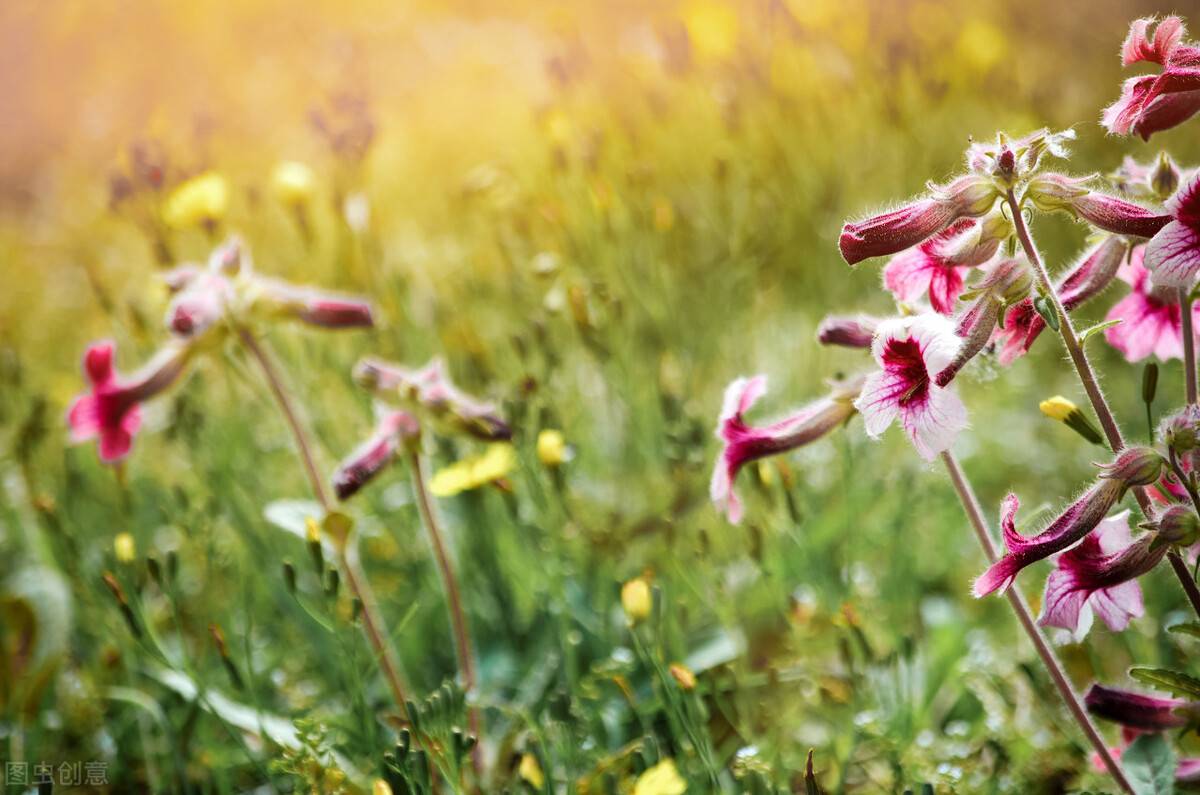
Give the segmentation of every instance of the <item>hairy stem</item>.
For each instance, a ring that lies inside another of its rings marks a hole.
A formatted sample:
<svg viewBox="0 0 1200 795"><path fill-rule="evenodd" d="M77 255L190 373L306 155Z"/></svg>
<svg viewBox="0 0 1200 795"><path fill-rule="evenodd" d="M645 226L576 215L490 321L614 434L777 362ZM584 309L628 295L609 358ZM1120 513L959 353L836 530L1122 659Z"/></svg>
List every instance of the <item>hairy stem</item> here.
<svg viewBox="0 0 1200 795"><path fill-rule="evenodd" d="M1014 227L1022 247L1033 268L1040 286L1052 303L1059 320L1060 333L1082 384L1099 419L1110 447L1115 454L1125 447L1119 427L1098 383L1096 376L1076 334L1071 320L1059 298L1025 222L1014 194L1010 188L1006 198L1012 213ZM1196 613L1200 616L1200 590L1177 551L1172 550L1167 556L1171 566ZM1187 350L1194 347L1191 333L1190 300L1185 312L1185 358L1190 358L1191 364L1187 375L1189 402L1195 402L1196 378L1194 352L1188 357ZM1139 487L1132 491L1146 520L1154 520L1154 510L1145 488Z"/></svg>
<svg viewBox="0 0 1200 795"><path fill-rule="evenodd" d="M458 582L425 480L419 452L414 449L408 455L418 507L429 537L446 593L459 669L462 675L465 689L471 696L475 696L476 678L472 645ZM480 725L478 708L473 704L468 707L468 719L471 733L480 739ZM481 745L478 741L472 751L472 762L477 776L481 771Z"/></svg>
<svg viewBox="0 0 1200 795"><path fill-rule="evenodd" d="M1071 714L1117 784L1127 793L1134 792L1122 769L1096 728L1065 673L1060 662L1035 623L1027 604L1014 583L1007 591L1006 595L1022 627L1034 646ZM998 558L998 552L974 491L953 454L946 451L941 456L964 510L989 562L994 563Z"/></svg>
<svg viewBox="0 0 1200 795"><path fill-rule="evenodd" d="M339 559L347 584L361 604L364 631L374 651L393 696L400 710L406 711L406 692L398 663L388 639L388 634L365 575L351 551L353 544L347 541L340 551ZM314 495L327 514L333 507L319 474L308 438L277 369L265 348L248 329L241 328L238 335L242 343L259 365L274 397L292 432Z"/></svg>
<svg viewBox="0 0 1200 795"><path fill-rule="evenodd" d="M1181 287L1178 292L1181 311L1181 328L1183 339L1186 397L1189 404L1197 404L1197 375L1192 310L1193 301L1189 290Z"/></svg>

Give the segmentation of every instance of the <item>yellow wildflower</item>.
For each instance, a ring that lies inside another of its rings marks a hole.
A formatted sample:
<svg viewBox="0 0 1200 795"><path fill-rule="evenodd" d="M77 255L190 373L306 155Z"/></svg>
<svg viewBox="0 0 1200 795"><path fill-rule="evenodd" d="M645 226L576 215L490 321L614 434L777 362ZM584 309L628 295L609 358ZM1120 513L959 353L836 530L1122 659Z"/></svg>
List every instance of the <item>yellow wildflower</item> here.
<svg viewBox="0 0 1200 795"><path fill-rule="evenodd" d="M440 470L433 475L430 482L430 491L437 497L447 497L491 483L504 477L516 467L516 457L514 447L509 442L500 442L488 446L484 453L461 460Z"/></svg>
<svg viewBox="0 0 1200 795"><path fill-rule="evenodd" d="M681 663L671 663L668 669L670 674L675 680L681 689L686 691L690 691L694 689L696 685L696 678L694 673L687 667Z"/></svg>
<svg viewBox="0 0 1200 795"><path fill-rule="evenodd" d="M621 590L621 601L623 609L630 621L635 623L649 617L653 603L651 590L648 582L642 576L625 582Z"/></svg>
<svg viewBox="0 0 1200 795"><path fill-rule="evenodd" d="M312 198L315 189L316 177L310 166L298 161L283 161L278 164L272 175L272 189L279 200L285 204L295 206L304 205Z"/></svg>
<svg viewBox="0 0 1200 795"><path fill-rule="evenodd" d="M527 753L522 756L519 764L518 771L519 776L536 790L542 790L545 782L545 776L536 757L533 754Z"/></svg>
<svg viewBox="0 0 1200 795"><path fill-rule="evenodd" d="M633 795L682 795L686 792L687 786L684 780L679 774L674 761L668 758L643 772L636 781Z"/></svg>
<svg viewBox="0 0 1200 795"><path fill-rule="evenodd" d="M194 177L178 186L165 201L163 208L163 219L168 226L178 229L183 229L195 226L216 224L224 218L227 209L229 194L228 185L224 177L217 173L209 171Z"/></svg>
<svg viewBox="0 0 1200 795"><path fill-rule="evenodd" d="M731 55L737 43L738 33L738 19L735 11L729 4L707 0L701 0L692 4L686 9L684 21L691 41L701 58L719 59Z"/></svg>
<svg viewBox="0 0 1200 795"><path fill-rule="evenodd" d="M310 516L305 518L306 540L310 544L315 543L319 544L321 539L320 534L320 526L315 518Z"/></svg>
<svg viewBox="0 0 1200 795"><path fill-rule="evenodd" d="M114 539L114 550L117 560L123 563L130 563L136 558L136 545L133 536L127 532L121 532Z"/></svg>
<svg viewBox="0 0 1200 795"><path fill-rule="evenodd" d="M566 445L564 437L560 430L546 429L539 433L536 445L538 457L542 464L549 467L556 467L568 460L570 452Z"/></svg>
<svg viewBox="0 0 1200 795"><path fill-rule="evenodd" d="M1042 413L1051 418L1060 421L1065 421L1071 414L1077 410L1076 404L1064 397L1060 395L1049 398L1038 405Z"/></svg>

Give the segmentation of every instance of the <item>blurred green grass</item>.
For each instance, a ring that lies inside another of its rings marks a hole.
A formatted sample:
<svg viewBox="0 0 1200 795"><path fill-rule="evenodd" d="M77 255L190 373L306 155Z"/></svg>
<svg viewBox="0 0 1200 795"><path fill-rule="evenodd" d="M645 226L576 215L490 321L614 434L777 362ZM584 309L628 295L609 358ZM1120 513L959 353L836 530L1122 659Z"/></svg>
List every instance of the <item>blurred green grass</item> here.
<svg viewBox="0 0 1200 795"><path fill-rule="evenodd" d="M3 486L0 552L13 574L40 564L63 572L75 617L61 668L31 716L6 715L3 735L29 758L110 758L114 792L170 787L171 748L133 707L101 697L114 686L135 687L162 705L176 742L189 707L152 680L99 576L111 568L145 600L146 619L212 688L229 689L205 627L223 626L249 686L242 698L286 717L311 713L334 728L338 749L370 773L387 743L375 711L387 699L356 630L344 621L328 634L285 592L280 567L286 557L304 569L304 544L263 519L267 502L308 496L288 438L256 375L231 351L210 358L178 393L156 406L119 483L88 446L67 449L61 415L81 384L77 360L88 339L112 335L127 369L155 349L164 301L150 244L128 216L106 210L107 172L119 147L143 135L161 135L173 164L219 169L236 188L225 228L244 235L262 272L371 295L383 320L376 332L331 336L280 328L269 335L313 427L326 472L371 429L370 401L349 380L350 365L366 352L415 364L441 352L464 387L499 400L516 427L520 462L509 493L489 487L440 501L457 554L479 653L489 738L515 753L537 747L548 774L572 783L645 730L680 754L619 612L619 582L650 570L662 600L661 644L677 660L715 642L735 650L700 675L719 758L766 765L781 785L814 747L823 784L833 791L881 792L928 781L964 792L1035 792L1102 784L1001 601L972 602L967 585L983 566L951 491L895 434L871 444L855 421L846 433L744 476L747 524L730 528L706 501L722 388L736 375L769 372L768 414L819 395L823 378L865 365L864 356L816 347L814 326L827 311L889 311L874 262L848 270L834 247L840 223L954 173L969 136L1077 125L1074 172L1109 171L1126 152L1145 160L1164 146L1189 164L1199 148L1184 128L1146 144L1105 139L1095 121L1122 79L1115 51L1130 18L1155 10L1139 3L1015 3L1002 8L850 2L732 5L736 29L711 31L697 7L583 6L573 12L481 7L320 10L335 31L307 50L313 20L258 38L275 4L153 14L113 40L161 33L162 73L182 78L190 56L205 86L138 81L128 70L80 77L28 115L59 148L41 146L37 129L8 132L27 159L7 169L0 229ZM974 425L957 447L990 512L1010 487L1029 505L1062 503L1102 454L1037 414L1036 402L1057 392L1083 400L1052 338L1008 371L978 365L961 380ZM399 468L351 504L363 531L363 555L415 690L430 691L455 672L441 589ZM184 768L201 791L233 792L260 782L271 749L243 748L217 720L195 717ZM1121 636L1095 630L1087 645L1064 648L1076 682L1119 681L1130 662L1178 661L1186 651L1145 620ZM380 134L361 168L330 154L305 123L305 109L345 83L366 91ZM321 176L311 248L268 189L269 172L283 156L311 163ZM112 538L129 531L141 555L179 552L179 617L137 566L113 560ZM1112 400L1131 435L1141 432L1140 372L1094 342ZM87 38L89 14L22 17L9 18L66 50ZM532 450L539 429L560 428L577 453L557 483ZM1035 228L1053 263L1065 264L1082 243L1082 229L1054 219ZM343 225L335 200L348 187L370 198L371 231L357 238ZM1148 613L1160 616L1181 604L1174 584L1155 574L1146 583ZM55 76L38 58L9 77L31 93ZM178 258L201 259L212 241L197 232L171 237ZM469 443L442 442L433 453L437 466L477 451ZM631 712L612 683L617 673L633 682L638 706ZM1179 393L1177 366L1168 365L1159 394ZM670 48L680 24L692 38L688 57ZM694 760L680 758L693 782L704 780ZM194 132L199 108L213 130Z"/></svg>

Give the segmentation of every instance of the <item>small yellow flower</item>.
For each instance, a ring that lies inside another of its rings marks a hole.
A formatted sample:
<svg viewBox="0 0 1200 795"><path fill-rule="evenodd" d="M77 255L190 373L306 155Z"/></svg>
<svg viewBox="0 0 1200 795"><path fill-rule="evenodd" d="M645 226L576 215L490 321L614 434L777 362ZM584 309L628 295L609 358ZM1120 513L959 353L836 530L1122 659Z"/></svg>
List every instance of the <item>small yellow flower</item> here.
<svg viewBox="0 0 1200 795"><path fill-rule="evenodd" d="M389 784L384 779L376 779L373 784L372 789L372 795L393 795L393 791Z"/></svg>
<svg viewBox="0 0 1200 795"><path fill-rule="evenodd" d="M542 769L536 757L533 754L527 753L522 756L519 764L518 771L519 776L536 790L542 790L545 782L545 777Z"/></svg>
<svg viewBox="0 0 1200 795"><path fill-rule="evenodd" d="M1065 422L1070 415L1078 409L1075 403L1060 395L1042 401L1039 405L1041 412L1045 415L1053 419Z"/></svg>
<svg viewBox="0 0 1200 795"><path fill-rule="evenodd" d="M123 563L130 563L136 558L136 545L133 536L127 532L121 532L114 539L114 550L117 560Z"/></svg>
<svg viewBox="0 0 1200 795"><path fill-rule="evenodd" d="M224 177L217 173L209 171L195 177L178 186L167 198L163 207L163 220L170 227L180 229L203 225L211 225L223 220L227 209L229 194L228 185Z"/></svg>
<svg viewBox="0 0 1200 795"><path fill-rule="evenodd" d="M515 450L509 442L500 442L488 446L484 453L461 460L436 472L430 480L430 490L435 496L446 497L477 488L503 478L515 468L516 464Z"/></svg>
<svg viewBox="0 0 1200 795"><path fill-rule="evenodd" d="M643 772L636 781L633 795L683 795L687 789L686 782L679 774L673 759L666 759Z"/></svg>
<svg viewBox="0 0 1200 795"><path fill-rule="evenodd" d="M694 689L696 685L696 679L695 675L691 670L681 663L671 663L668 669L670 674L675 680L681 689L686 691L690 691Z"/></svg>
<svg viewBox="0 0 1200 795"><path fill-rule="evenodd" d="M559 466L569 459L569 450L566 445L564 437L560 430L546 429L539 433L536 445L538 457L542 464L549 467Z"/></svg>
<svg viewBox="0 0 1200 795"><path fill-rule="evenodd" d="M315 190L316 176L310 167L300 161L283 161L278 164L272 175L272 187L276 196L282 203L293 206L305 205L312 197Z"/></svg>
<svg viewBox="0 0 1200 795"><path fill-rule="evenodd" d="M621 601L623 609L630 621L635 623L645 619L650 615L653 602L651 590L648 582L642 576L625 582L621 590Z"/></svg>
<svg viewBox="0 0 1200 795"><path fill-rule="evenodd" d="M320 543L320 526L317 520L311 516L305 518L306 540L309 543Z"/></svg>

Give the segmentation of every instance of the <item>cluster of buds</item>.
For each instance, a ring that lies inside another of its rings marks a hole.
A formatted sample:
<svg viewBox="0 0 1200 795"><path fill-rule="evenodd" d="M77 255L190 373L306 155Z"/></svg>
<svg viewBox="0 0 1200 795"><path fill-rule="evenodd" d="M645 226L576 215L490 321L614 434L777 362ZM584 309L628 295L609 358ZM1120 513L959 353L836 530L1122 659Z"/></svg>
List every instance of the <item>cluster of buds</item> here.
<svg viewBox="0 0 1200 795"><path fill-rule="evenodd" d="M419 450L422 426L445 435L465 435L484 442L499 442L511 439L512 431L493 405L466 394L450 381L441 359L435 358L422 368L414 370L380 360L368 358L359 362L354 369L354 379L379 399L378 420L375 432L340 464L333 476L333 487L339 499L346 499L356 493L402 453Z"/></svg>
<svg viewBox="0 0 1200 795"><path fill-rule="evenodd" d="M127 455L142 421L141 405L178 382L196 356L218 345L231 333L285 317L323 328L370 327L373 323L371 306L362 300L330 294L254 274L241 240L234 238L214 250L207 266L181 265L166 274L166 287L175 294L165 314L169 339L152 359L132 376L120 376L114 365L115 344L109 340L91 344L84 355L84 371L91 389L73 401L66 415L72 441L98 440L100 459L106 462L116 462Z"/></svg>

